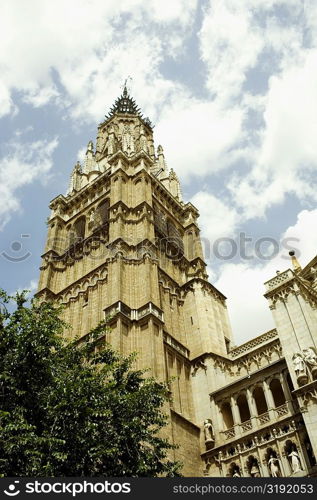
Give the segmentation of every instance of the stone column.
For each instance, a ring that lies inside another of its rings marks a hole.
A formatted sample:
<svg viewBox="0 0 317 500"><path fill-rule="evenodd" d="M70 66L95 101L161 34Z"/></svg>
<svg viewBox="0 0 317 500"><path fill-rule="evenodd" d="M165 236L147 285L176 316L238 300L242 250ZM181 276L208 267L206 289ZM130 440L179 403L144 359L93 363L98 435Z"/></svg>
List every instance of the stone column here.
<svg viewBox="0 0 317 500"><path fill-rule="evenodd" d="M304 438L303 433L301 433L300 440L301 451L304 459L303 467L307 467L306 468L308 471L312 466L310 462L309 458L304 442Z"/></svg>
<svg viewBox="0 0 317 500"><path fill-rule="evenodd" d="M261 476L264 477L269 477L270 475L267 462L265 458L265 451L261 452L260 448L259 450L258 448L258 452L259 460L258 458L259 463L259 467L261 472Z"/></svg>
<svg viewBox="0 0 317 500"><path fill-rule="evenodd" d="M285 477L287 477L287 472L285 461L285 454L282 449L279 441L277 440L276 439L276 443L278 451L279 464L282 476Z"/></svg>
<svg viewBox="0 0 317 500"><path fill-rule="evenodd" d="M272 393L268 383L267 380L263 380L263 385L264 393L266 398L270 419L274 419L275 415L274 413L274 409L275 405Z"/></svg>
<svg viewBox="0 0 317 500"><path fill-rule="evenodd" d="M240 423L241 423L239 411L235 397L231 396L231 407L234 425L236 433L236 435L241 434Z"/></svg>
<svg viewBox="0 0 317 500"><path fill-rule="evenodd" d="M255 403L251 390L248 388L246 392L247 396L247 400L251 417L250 417L252 424L252 428L257 427L257 411L255 405Z"/></svg>
<svg viewBox="0 0 317 500"><path fill-rule="evenodd" d="M283 450L281 454L281 462L282 462L285 475L285 477L290 477L292 473L290 462L287 455L285 451Z"/></svg>
<svg viewBox="0 0 317 500"><path fill-rule="evenodd" d="M213 428L215 436L215 442L219 443L219 440L222 440L222 435L220 431L224 428L224 424L222 416L222 414L218 405L214 400L213 396L210 401L211 407L211 413L215 420L213 420Z"/></svg>
<svg viewBox="0 0 317 500"><path fill-rule="evenodd" d="M286 402L289 412L294 413L293 403L292 402L292 398L284 372L281 372L279 375L282 387L286 400Z"/></svg>

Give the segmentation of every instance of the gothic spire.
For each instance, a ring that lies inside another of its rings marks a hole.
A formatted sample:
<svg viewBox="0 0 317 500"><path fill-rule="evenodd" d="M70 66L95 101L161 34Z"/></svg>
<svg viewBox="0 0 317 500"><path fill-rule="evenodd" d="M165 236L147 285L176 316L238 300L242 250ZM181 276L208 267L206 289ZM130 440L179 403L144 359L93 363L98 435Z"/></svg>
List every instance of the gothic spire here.
<svg viewBox="0 0 317 500"><path fill-rule="evenodd" d="M133 114L139 116L145 124L151 128L153 128L153 126L148 118L143 117L142 113L140 109L137 105L135 101L128 92L127 87L125 82L123 91L120 97L118 97L107 114L105 116L106 119L109 119L118 113L129 114Z"/></svg>

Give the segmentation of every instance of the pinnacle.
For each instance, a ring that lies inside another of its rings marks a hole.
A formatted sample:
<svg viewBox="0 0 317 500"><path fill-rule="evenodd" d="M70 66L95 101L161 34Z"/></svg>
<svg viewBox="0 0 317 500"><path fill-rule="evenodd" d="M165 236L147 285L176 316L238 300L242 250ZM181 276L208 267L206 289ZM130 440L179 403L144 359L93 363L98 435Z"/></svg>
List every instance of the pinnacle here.
<svg viewBox="0 0 317 500"><path fill-rule="evenodd" d="M105 116L106 119L109 119L118 113L131 114L139 116L145 124L151 128L153 128L153 126L148 118L143 117L142 113L140 109L133 98L132 98L128 92L126 85L125 86L121 96L117 98L115 102L110 109L110 111Z"/></svg>

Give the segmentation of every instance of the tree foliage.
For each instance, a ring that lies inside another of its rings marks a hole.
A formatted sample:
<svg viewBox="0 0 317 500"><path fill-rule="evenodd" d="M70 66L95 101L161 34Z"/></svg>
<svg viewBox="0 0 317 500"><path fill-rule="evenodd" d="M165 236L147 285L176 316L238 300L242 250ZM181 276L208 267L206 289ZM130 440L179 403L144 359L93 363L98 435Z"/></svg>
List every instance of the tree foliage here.
<svg viewBox="0 0 317 500"><path fill-rule="evenodd" d="M61 337L66 327L60 317L60 309L51 303L40 303L34 300L27 307L25 294L17 294L13 299L0 290L0 299L3 305L0 310L0 476L76 476L149 477L178 475L179 463L168 460L167 455L174 448L162 435L161 431L167 423L163 408L168 396L167 387L153 379L145 377L143 372L132 369L133 355L123 358L106 345L101 349L97 341L105 332L106 324L101 324L88 335L89 341L80 343L77 339L67 342ZM10 313L7 306L12 299L15 303L15 309Z"/></svg>

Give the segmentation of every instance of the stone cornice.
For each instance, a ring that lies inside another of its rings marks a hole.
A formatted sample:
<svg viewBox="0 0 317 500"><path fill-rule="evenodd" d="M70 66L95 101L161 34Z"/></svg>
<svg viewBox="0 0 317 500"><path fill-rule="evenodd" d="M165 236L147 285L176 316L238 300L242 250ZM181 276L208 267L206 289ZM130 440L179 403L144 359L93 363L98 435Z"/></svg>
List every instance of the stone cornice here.
<svg viewBox="0 0 317 500"><path fill-rule="evenodd" d="M266 287L267 291L264 295L265 297L269 297L273 292L274 291L278 289L278 290L282 287L284 287L286 283L288 283L293 280L295 276L294 272L290 269L289 269L285 271L276 275L276 276L269 280L264 283Z"/></svg>
<svg viewBox="0 0 317 500"><path fill-rule="evenodd" d="M135 114L131 114L119 113L118 112L102 122L98 125L98 130L102 130L103 129L110 124L119 120L122 120L134 123L137 118L148 130L151 134L153 134L153 130L149 124L140 116Z"/></svg>
<svg viewBox="0 0 317 500"><path fill-rule="evenodd" d="M278 333L276 329L272 329L256 337L255 337L244 343L229 350L229 354L230 358L235 359L240 356L244 355L261 346L266 345L267 341L278 339Z"/></svg>
<svg viewBox="0 0 317 500"><path fill-rule="evenodd" d="M183 290L186 290L190 288L195 284L193 283L199 283L204 287L205 287L210 291L211 291L213 295L217 297L221 302L225 302L226 298L226 296L221 293L217 288L206 280L202 278L198 277L193 277L188 281L184 284L182 286Z"/></svg>
<svg viewBox="0 0 317 500"><path fill-rule="evenodd" d="M43 295L44 297L44 299L47 300L56 300L57 294L53 292L50 288L46 287L44 287L36 292L34 295L35 298L42 298Z"/></svg>
<svg viewBox="0 0 317 500"><path fill-rule="evenodd" d="M77 294L73 294L73 297L77 297L79 293L84 293L90 287L94 287L99 281L104 282L107 278L107 263L103 263L91 271L85 274L80 278L69 285L60 290L53 295L57 296L68 295L68 292L72 293L72 291L76 289L81 288ZM87 286L84 287L82 286L85 282Z"/></svg>
<svg viewBox="0 0 317 500"><path fill-rule="evenodd" d="M171 335L168 332L164 331L163 333L163 337L165 344L171 348L175 353L179 354L190 363L189 357L190 357L190 350L177 340Z"/></svg>
<svg viewBox="0 0 317 500"><path fill-rule="evenodd" d="M197 209L189 202L186 204L177 200L157 178L149 171L144 167L133 173L128 173L120 166L113 171L109 168L88 184L83 187L80 191L66 197L61 194L54 198L50 203L50 208L54 209L62 204L64 209L65 208L73 206L79 201L87 198L90 191L94 191L99 187L104 186L104 179L106 178L110 179L114 176L121 172L126 178L137 178L141 173L150 180L156 189L168 200L176 211L183 215L188 211L192 211L197 218L199 214ZM121 160L130 164L132 162L132 158L127 157L122 151L117 151L108 161L109 162L119 157ZM142 158L149 162L153 163L150 157L142 151L138 154L138 158ZM155 199L155 192L153 192L153 196ZM95 202L97 200L93 200L91 203Z"/></svg>
<svg viewBox="0 0 317 500"><path fill-rule="evenodd" d="M312 403L317 404L317 380L313 380L313 381L302 386L292 391L292 395L293 395L298 398L298 400L301 406L301 411L304 412L308 409L307 408L308 404L312 402Z"/></svg>
<svg viewBox="0 0 317 500"><path fill-rule="evenodd" d="M184 204L176 199L161 182L160 180L155 177L151 172L150 174L152 183L154 186L153 195L154 199L157 195L155 192L155 190L163 196L168 201L175 211L179 213L179 214L183 214L184 212ZM160 200L156 198L158 202Z"/></svg>
<svg viewBox="0 0 317 500"><path fill-rule="evenodd" d="M76 205L78 201L83 199L88 196L88 192L96 190L99 187L105 187L105 178L109 177L111 170L109 167L105 172L100 173L100 175L89 183L87 184L78 191L73 194L69 195L66 197L61 194L59 195L50 202L50 209L55 207L51 204L59 200L65 204L63 205L68 207Z"/></svg>
<svg viewBox="0 0 317 500"><path fill-rule="evenodd" d="M215 397L215 396L224 392L228 389L230 388L230 390L239 385L244 381L250 381L248 385L250 385L251 379L252 376L252 382L254 382L254 380L257 374L261 374L268 371L274 366L278 364L282 364L284 363L286 367L285 357L281 357L281 358L257 370L253 371L248 376L248 374L235 380L232 382L223 386L222 386L216 390L211 392L209 395L211 397Z"/></svg>
<svg viewBox="0 0 317 500"><path fill-rule="evenodd" d="M117 301L104 309L106 317L109 317L109 323L118 316L124 317L129 321L143 321L147 317L153 317L156 321L157 319L160 323L164 323L163 311L151 301L143 305L138 308L131 308L126 304L121 301Z"/></svg>
<svg viewBox="0 0 317 500"><path fill-rule="evenodd" d="M277 301L279 300L286 301L290 294L297 295L302 295L306 301L310 303L312 307L317 308L317 292L309 285L307 281L298 274L289 269L265 283L268 291L263 295L271 301L271 308L274 308Z"/></svg>

